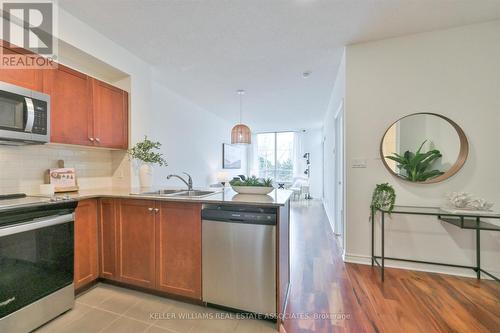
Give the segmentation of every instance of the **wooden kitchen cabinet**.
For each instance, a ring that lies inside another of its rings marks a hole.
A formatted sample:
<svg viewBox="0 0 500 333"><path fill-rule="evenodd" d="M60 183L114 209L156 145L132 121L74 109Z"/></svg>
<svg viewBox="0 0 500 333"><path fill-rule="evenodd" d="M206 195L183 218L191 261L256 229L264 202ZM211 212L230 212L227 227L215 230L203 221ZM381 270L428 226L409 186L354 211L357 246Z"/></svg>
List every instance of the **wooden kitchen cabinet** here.
<svg viewBox="0 0 500 333"><path fill-rule="evenodd" d="M106 199L99 199L99 275L100 277L113 280L117 280L117 253L116 230L116 199Z"/></svg>
<svg viewBox="0 0 500 333"><path fill-rule="evenodd" d="M93 121L93 113L91 107L91 79L87 75L59 64L58 68L44 71L44 92L51 96L51 142L81 145L94 146Z"/></svg>
<svg viewBox="0 0 500 333"><path fill-rule="evenodd" d="M79 202L75 212L74 235L75 248L74 259L74 278L75 290L87 284L92 282L98 278L98 237L97 214L97 200L93 199L85 200Z"/></svg>
<svg viewBox="0 0 500 333"><path fill-rule="evenodd" d="M42 70L38 69L6 69L2 68L0 71L0 81L2 81L33 90L38 91L42 91L43 79L42 74ZM28 54L28 51L23 52L22 50L9 48L3 41L1 42L2 46L2 53L7 54L21 55L22 54Z"/></svg>
<svg viewBox="0 0 500 333"><path fill-rule="evenodd" d="M158 201L156 204L157 211L156 216L156 273L157 289L169 293L197 299L201 299L201 287L202 283L201 270L201 204L197 203L185 203Z"/></svg>
<svg viewBox="0 0 500 333"><path fill-rule="evenodd" d="M128 94L124 91L101 81L92 78L93 113L94 117L94 123L95 145L102 147L124 149L128 148Z"/></svg>
<svg viewBox="0 0 500 333"><path fill-rule="evenodd" d="M118 205L117 214L117 236L118 280L121 282L152 289L155 287L155 202L148 200L132 200L124 199L116 201Z"/></svg>

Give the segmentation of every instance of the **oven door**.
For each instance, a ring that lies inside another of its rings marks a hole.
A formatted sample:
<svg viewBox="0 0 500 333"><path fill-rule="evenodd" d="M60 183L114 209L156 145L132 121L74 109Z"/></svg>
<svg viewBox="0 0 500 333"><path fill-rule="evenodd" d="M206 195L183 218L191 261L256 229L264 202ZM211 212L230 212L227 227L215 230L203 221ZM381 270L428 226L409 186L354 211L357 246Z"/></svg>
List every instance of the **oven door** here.
<svg viewBox="0 0 500 333"><path fill-rule="evenodd" d="M21 223L0 228L0 319L54 292L71 284L73 280L74 242L74 235L73 214L60 215L37 218L26 223Z"/></svg>

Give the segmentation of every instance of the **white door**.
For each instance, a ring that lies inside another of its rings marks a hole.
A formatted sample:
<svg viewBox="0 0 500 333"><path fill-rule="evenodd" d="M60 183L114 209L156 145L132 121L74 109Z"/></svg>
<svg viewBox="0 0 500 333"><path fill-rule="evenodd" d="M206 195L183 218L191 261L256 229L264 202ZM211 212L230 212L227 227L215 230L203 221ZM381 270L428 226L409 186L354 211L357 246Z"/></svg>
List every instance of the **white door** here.
<svg viewBox="0 0 500 333"><path fill-rule="evenodd" d="M342 248L344 248L344 232L345 228L344 223L344 134L343 111L343 103L342 103L336 115L335 120L335 185L335 234L339 236Z"/></svg>

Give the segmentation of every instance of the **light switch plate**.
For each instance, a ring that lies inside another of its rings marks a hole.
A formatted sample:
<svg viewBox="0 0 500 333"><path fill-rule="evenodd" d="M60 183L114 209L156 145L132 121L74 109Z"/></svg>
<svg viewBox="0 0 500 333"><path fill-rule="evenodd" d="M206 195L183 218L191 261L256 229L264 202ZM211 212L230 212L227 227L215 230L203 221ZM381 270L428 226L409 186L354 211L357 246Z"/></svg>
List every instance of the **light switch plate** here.
<svg viewBox="0 0 500 333"><path fill-rule="evenodd" d="M367 160L365 159L353 159L351 163L351 167L354 168L367 168Z"/></svg>

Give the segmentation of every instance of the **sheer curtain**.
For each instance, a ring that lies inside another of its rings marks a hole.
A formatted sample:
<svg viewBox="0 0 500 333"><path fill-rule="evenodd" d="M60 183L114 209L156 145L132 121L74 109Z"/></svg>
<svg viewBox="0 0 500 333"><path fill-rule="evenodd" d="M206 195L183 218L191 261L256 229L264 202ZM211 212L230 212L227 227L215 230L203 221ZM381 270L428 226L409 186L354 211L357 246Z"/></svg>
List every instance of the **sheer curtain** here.
<svg viewBox="0 0 500 333"><path fill-rule="evenodd" d="M301 132L294 132L293 156L293 177L295 178L304 176L305 164L303 157L304 152L303 149L303 133Z"/></svg>
<svg viewBox="0 0 500 333"><path fill-rule="evenodd" d="M252 132L252 136L251 140L252 143L248 150L248 176L252 176L254 175L258 177L259 176L259 172L258 167L259 169L258 158L258 147L257 134L253 133Z"/></svg>
<svg viewBox="0 0 500 333"><path fill-rule="evenodd" d="M303 134L302 132L293 132L293 150L291 158L291 161L293 165L293 177L294 179L298 177L303 178L305 177L304 173L305 167L305 161L302 157L304 153L302 140ZM250 176L254 175L260 178L259 161L258 138L259 134L252 134L252 143L248 150L248 175ZM276 164L276 161L273 162Z"/></svg>

